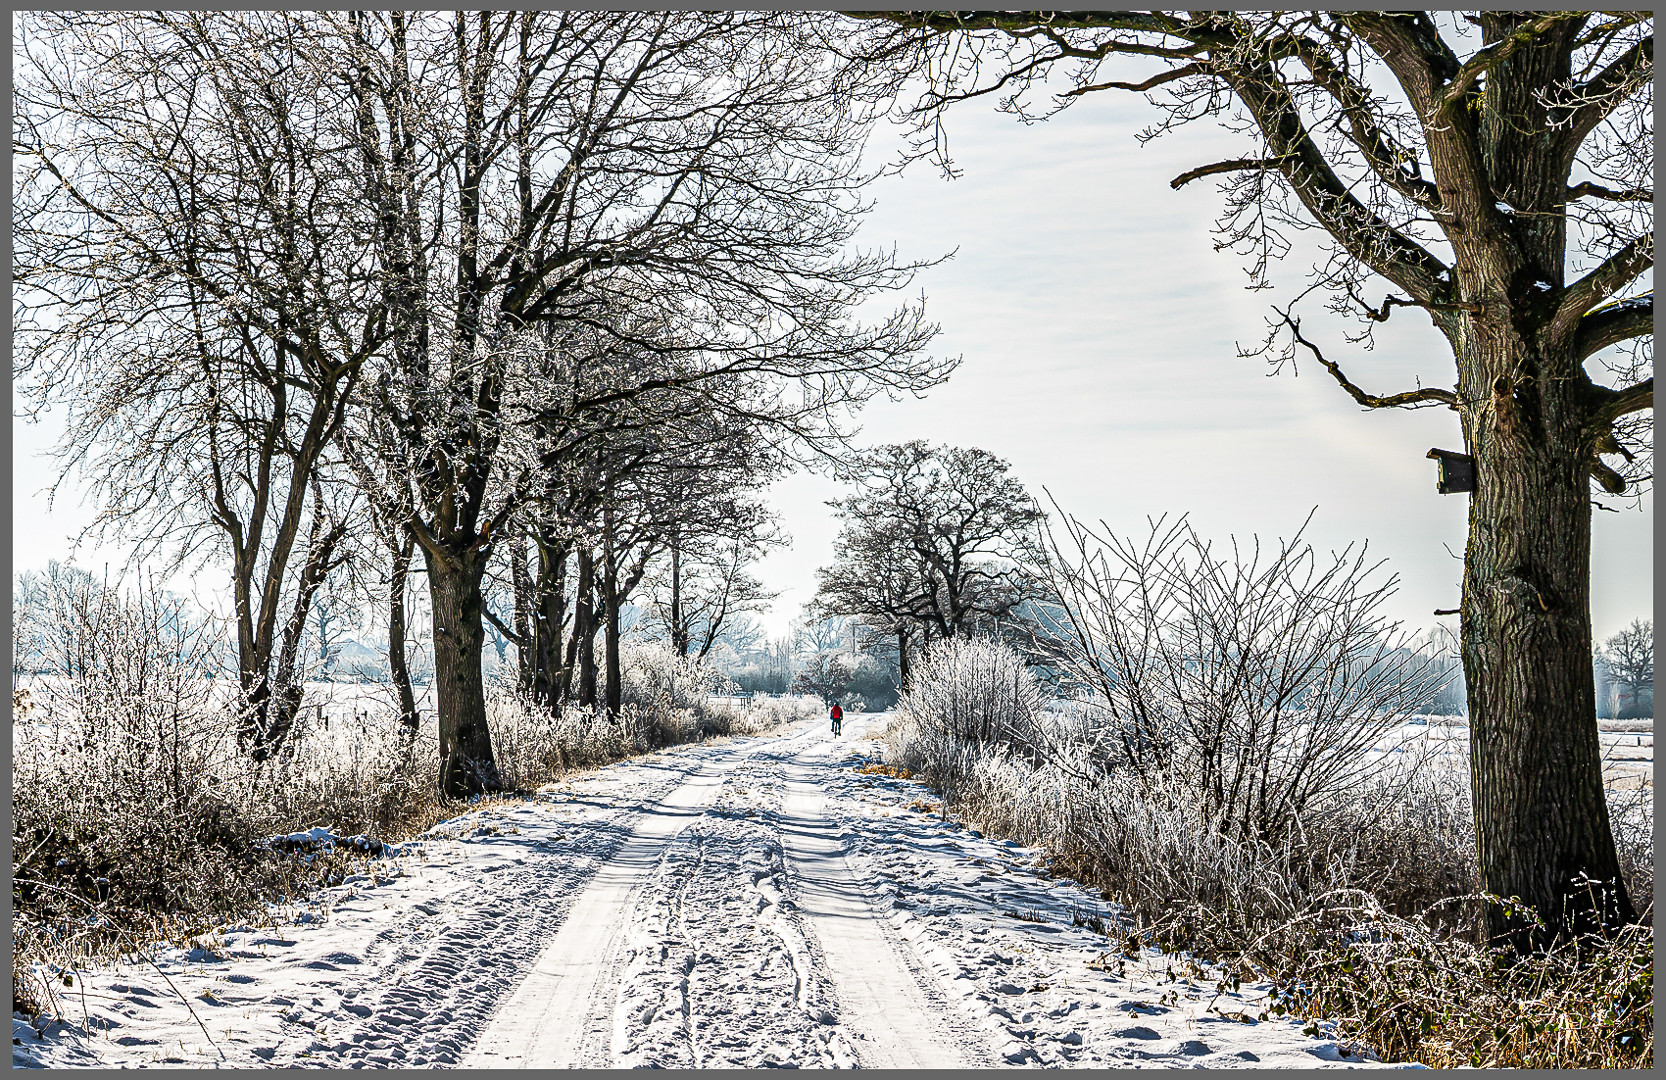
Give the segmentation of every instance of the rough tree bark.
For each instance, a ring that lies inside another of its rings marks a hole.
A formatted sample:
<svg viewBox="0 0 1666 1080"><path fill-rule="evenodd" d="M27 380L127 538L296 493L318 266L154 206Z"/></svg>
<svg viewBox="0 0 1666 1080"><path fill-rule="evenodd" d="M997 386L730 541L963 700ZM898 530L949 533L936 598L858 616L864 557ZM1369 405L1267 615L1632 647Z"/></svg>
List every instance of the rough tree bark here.
<svg viewBox="0 0 1666 1080"><path fill-rule="evenodd" d="M1461 306L1438 323L1453 346L1465 447L1476 461L1477 483L1471 501L1461 614L1461 640L1470 709L1473 796L1482 879L1489 890L1535 906L1552 931L1580 934L1637 918L1621 876L1603 788L1591 655L1590 578L1592 464L1609 426L1576 344L1578 327L1589 306L1566 282L1568 176L1576 148L1558 134L1545 89L1570 82L1577 20L1548 29L1486 72L1487 99L1472 130L1438 131L1439 114L1431 121L1430 150L1441 201L1461 227L1451 230ZM1496 907L1488 911L1491 929L1526 950L1539 937L1525 922ZM1524 14L1481 15L1487 47L1496 47L1527 26Z"/></svg>
<svg viewBox="0 0 1666 1080"><path fill-rule="evenodd" d="M392 545L392 555L389 583L388 655L390 675L396 691L399 710L399 722L408 740L414 740L420 728L420 716L417 710L406 654L407 619L405 597L410 565L415 545L415 539L407 531L401 540Z"/></svg>
<svg viewBox="0 0 1666 1080"><path fill-rule="evenodd" d="M597 704L597 669L595 651L596 618L594 556L589 546L580 546L578 557L572 639L569 646L568 679L576 675L578 683L577 699L580 705L591 708Z"/></svg>
<svg viewBox="0 0 1666 1080"><path fill-rule="evenodd" d="M898 653L898 693L908 690L910 673L908 647L909 635L906 627L899 624L896 630Z"/></svg>
<svg viewBox="0 0 1666 1080"><path fill-rule="evenodd" d="M511 549L511 573L514 602L513 621L517 639L517 691L524 699L533 693L536 674L536 639L537 605L536 586L531 574L525 547L525 537L517 534Z"/></svg>
<svg viewBox="0 0 1666 1080"><path fill-rule="evenodd" d="M600 588L603 603L604 631L604 705L609 718L618 718L622 705L622 678L620 648L620 593L619 562L621 554L616 547L614 529L614 516L610 506L603 513L603 533L602 570Z"/></svg>
<svg viewBox="0 0 1666 1080"><path fill-rule="evenodd" d="M482 583L488 557L478 549L443 557L425 546L434 624L435 680L441 753L441 791L451 799L501 790L501 781L494 760L487 723L481 655L484 644L484 598Z"/></svg>
<svg viewBox="0 0 1666 1080"><path fill-rule="evenodd" d="M558 712L563 702L569 682L567 678L568 665L564 663L562 647L567 616L566 585L567 564L571 550L570 540L552 530L541 530L537 537L538 561L533 590L533 668L531 684L533 699L554 713Z"/></svg>
<svg viewBox="0 0 1666 1080"><path fill-rule="evenodd" d="M681 586L681 559L680 540L674 531L670 546L670 585L669 616L670 632L673 649L681 656L686 657L689 651L690 639L689 631L683 621Z"/></svg>

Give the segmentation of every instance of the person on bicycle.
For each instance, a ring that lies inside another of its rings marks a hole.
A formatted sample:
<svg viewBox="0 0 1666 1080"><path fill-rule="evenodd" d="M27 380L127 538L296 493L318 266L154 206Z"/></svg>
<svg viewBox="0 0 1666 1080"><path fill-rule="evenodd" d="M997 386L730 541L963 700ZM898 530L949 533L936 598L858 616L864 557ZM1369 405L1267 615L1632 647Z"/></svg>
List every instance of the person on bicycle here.
<svg viewBox="0 0 1666 1080"><path fill-rule="evenodd" d="M835 736L840 735L842 723L842 709L837 703L831 704L830 714L832 733Z"/></svg>

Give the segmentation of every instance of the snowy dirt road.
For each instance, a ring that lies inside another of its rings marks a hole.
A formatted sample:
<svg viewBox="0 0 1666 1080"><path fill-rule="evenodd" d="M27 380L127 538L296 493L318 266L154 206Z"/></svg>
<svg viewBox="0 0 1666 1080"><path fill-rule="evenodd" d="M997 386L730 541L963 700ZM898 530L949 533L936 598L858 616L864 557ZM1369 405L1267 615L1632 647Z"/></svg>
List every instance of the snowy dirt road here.
<svg viewBox="0 0 1666 1080"><path fill-rule="evenodd" d="M773 736L683 747L572 777L524 800L495 803L446 822L269 926L228 927L193 949L153 949L153 960L88 975L63 999L64 1018L38 1031L14 1017L14 1065L878 1067L1099 1066L1375 1066L1299 1022L1262 1016L1258 987L1220 993L1208 969L1152 950L1126 950L1093 928L1115 920L1090 889L1046 876L1035 853L943 821L921 784L856 770L877 755L882 717L851 716L837 741L817 722Z"/></svg>

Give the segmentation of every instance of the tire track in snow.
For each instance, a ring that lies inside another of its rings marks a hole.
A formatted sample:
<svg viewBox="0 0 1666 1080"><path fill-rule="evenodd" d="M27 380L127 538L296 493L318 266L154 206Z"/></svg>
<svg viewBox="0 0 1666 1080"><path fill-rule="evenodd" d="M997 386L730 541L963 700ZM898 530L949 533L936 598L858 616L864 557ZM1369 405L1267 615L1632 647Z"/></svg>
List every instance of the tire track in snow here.
<svg viewBox="0 0 1666 1080"><path fill-rule="evenodd" d="M552 935L528 935L543 946L525 979L500 1005L464 1058L464 1067L485 1068L603 1067L611 1064L615 1021L626 960L626 929L636 910L639 891L661 864L666 846L698 818L738 763L769 747L798 740L816 729L809 727L777 739L752 741L739 750L726 750L686 778L682 784L642 812L632 832L588 881Z"/></svg>
<svg viewBox="0 0 1666 1080"><path fill-rule="evenodd" d="M667 843L657 868L639 888L623 921L626 925L624 954L613 1013L612 1057L627 1064L649 1064L661 1067L698 1067L701 1057L696 1041L691 1003L692 975L698 956L686 927L687 893L699 874L704 854L704 839L696 823Z"/></svg>
<svg viewBox="0 0 1666 1080"><path fill-rule="evenodd" d="M739 768L717 802L691 831L699 834L703 858L698 873L683 889L681 941L696 959L689 977L690 1024L696 1035L697 1064L704 1067L848 1067L857 1064L857 1052L835 1021L830 982L808 945L810 939L789 896L779 825L780 790L778 769ZM643 1037L618 1064L671 1065L671 1057ZM656 976L646 971L644 982L652 987Z"/></svg>
<svg viewBox="0 0 1666 1080"><path fill-rule="evenodd" d="M844 848L824 810L826 794L814 780L815 769L802 763L785 763L786 791L782 812L782 844L787 855L794 898L817 940L840 1005L840 1024L859 1036L858 1055L864 1067L912 1068L977 1067L990 1064L980 1033L957 1013L930 979L908 945L889 932L865 890L846 862Z"/></svg>
<svg viewBox="0 0 1666 1080"><path fill-rule="evenodd" d="M571 848L553 850L542 844L526 845L495 834L483 842L506 845L501 859L495 857L474 877L444 896L412 907L412 916L379 932L363 950L371 986L356 986L342 990L343 1011L356 1019L338 1034L321 1025L324 1017L298 1023L297 1038L310 1041L303 1056L352 1064L427 1066L459 1064L471 1031L477 1030L538 955L541 928L562 920L582 882L620 846L630 828L628 819L562 825L573 841ZM542 808L522 807L492 818L512 823L519 815L540 813ZM331 1028L342 1018L331 1015Z"/></svg>

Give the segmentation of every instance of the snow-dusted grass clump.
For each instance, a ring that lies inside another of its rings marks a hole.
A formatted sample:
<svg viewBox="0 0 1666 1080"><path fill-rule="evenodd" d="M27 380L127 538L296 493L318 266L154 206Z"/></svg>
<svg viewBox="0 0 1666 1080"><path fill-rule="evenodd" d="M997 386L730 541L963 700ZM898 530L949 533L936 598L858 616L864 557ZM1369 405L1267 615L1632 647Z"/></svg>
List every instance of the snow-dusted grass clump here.
<svg viewBox="0 0 1666 1080"><path fill-rule="evenodd" d="M508 786L524 789L572 769L598 766L657 749L715 736L759 733L815 715L815 702L798 699L766 699L737 708L713 700L731 689L721 672L658 643L626 645L621 651L621 708L615 717L603 710L569 703L554 711L524 698L507 682L492 686L488 700L488 718L500 772Z"/></svg>

